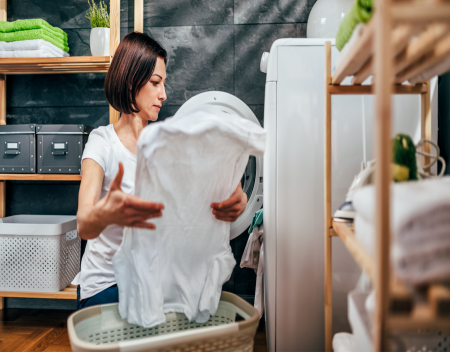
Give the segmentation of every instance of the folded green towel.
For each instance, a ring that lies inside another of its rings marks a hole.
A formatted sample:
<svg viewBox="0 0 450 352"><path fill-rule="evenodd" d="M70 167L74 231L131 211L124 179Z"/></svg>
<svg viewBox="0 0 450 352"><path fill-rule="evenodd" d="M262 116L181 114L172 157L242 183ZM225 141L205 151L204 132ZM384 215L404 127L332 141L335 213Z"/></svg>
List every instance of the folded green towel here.
<svg viewBox="0 0 450 352"><path fill-rule="evenodd" d="M0 41L10 42L17 41L38 39L42 39L47 41L51 43L64 51L68 52L69 50L67 43L60 39L54 37L51 32L45 29L36 29L32 30L25 30L16 32L4 33L0 33Z"/></svg>
<svg viewBox="0 0 450 352"><path fill-rule="evenodd" d="M355 27L360 23L367 23L370 19L372 15L373 11L373 0L356 0L351 9L344 17L337 33L336 40L336 47L340 52L351 36Z"/></svg>
<svg viewBox="0 0 450 352"><path fill-rule="evenodd" d="M17 32L17 31L37 29L46 29L51 31L55 37L60 38L67 43L67 34L61 29L57 27L52 26L42 19L27 19L25 20L17 20L12 22L4 21L0 21L0 33Z"/></svg>
<svg viewBox="0 0 450 352"><path fill-rule="evenodd" d="M254 216L253 214L252 222L249 228L248 232L249 234L252 233L254 227L256 226L260 226L263 222L263 209L258 210L260 211L255 212Z"/></svg>

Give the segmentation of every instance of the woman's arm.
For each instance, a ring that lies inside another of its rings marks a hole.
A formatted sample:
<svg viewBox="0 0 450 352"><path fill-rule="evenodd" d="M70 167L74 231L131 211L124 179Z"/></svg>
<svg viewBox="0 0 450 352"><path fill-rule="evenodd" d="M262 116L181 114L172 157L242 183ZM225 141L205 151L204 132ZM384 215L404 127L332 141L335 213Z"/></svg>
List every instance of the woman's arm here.
<svg viewBox="0 0 450 352"><path fill-rule="evenodd" d="M247 204L247 195L243 192L242 187L240 182L238 186L232 195L226 200L220 203L212 203L210 208L214 208L212 212L218 220L233 222L244 212Z"/></svg>
<svg viewBox="0 0 450 352"><path fill-rule="evenodd" d="M102 168L98 163L91 159L86 159L82 161L83 174L79 194L79 202L77 216L77 228L79 236L84 239L91 239L97 237L108 225L113 224L124 226L155 229L155 225L145 221L148 219L162 216L161 210L165 208L162 204L145 201L135 196L124 193L121 189L121 184L124 171L122 163L119 163L119 170L115 178L111 183L109 192L103 199L99 200L104 176L104 172Z"/></svg>

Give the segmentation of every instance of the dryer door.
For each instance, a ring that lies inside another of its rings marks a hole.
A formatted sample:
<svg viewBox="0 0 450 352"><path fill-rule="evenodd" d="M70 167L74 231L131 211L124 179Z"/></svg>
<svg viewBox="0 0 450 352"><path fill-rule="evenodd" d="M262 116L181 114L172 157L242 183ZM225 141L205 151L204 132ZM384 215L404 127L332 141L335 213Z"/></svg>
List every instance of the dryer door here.
<svg viewBox="0 0 450 352"><path fill-rule="evenodd" d="M263 158L250 156L245 172L241 180L241 184L244 191L247 195L248 201L247 206L244 212L235 222L231 223L230 234L230 239L233 239L241 234L250 226L254 213L263 207ZM236 97L228 93L217 91L212 91L199 94L190 99L182 105L175 115L183 114L202 105L211 105L220 106L224 111L234 113L240 116L260 125L256 117L252 111L246 104Z"/></svg>

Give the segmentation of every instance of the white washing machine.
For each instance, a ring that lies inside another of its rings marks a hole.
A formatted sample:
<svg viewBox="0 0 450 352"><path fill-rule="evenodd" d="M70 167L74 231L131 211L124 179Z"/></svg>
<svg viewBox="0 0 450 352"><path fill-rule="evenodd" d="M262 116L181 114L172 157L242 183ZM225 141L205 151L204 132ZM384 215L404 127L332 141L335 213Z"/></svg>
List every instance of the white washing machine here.
<svg viewBox="0 0 450 352"><path fill-rule="evenodd" d="M247 206L244 212L235 222L231 223L230 235L230 239L234 239L241 234L250 226L254 213L263 207L263 158L251 156L248 163L244 174L241 180L242 189L247 195ZM202 105L210 105L219 106L223 111L234 113L259 125L260 124L253 112L246 104L236 97L228 93L217 91L211 91L198 94L190 99L182 105L175 115L181 115L192 109L196 108Z"/></svg>

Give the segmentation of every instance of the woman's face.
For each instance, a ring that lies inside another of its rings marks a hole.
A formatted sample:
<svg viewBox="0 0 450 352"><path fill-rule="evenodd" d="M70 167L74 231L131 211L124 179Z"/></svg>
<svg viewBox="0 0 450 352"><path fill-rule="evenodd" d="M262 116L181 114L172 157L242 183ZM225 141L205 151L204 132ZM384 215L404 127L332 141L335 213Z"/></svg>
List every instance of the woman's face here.
<svg viewBox="0 0 450 352"><path fill-rule="evenodd" d="M165 90L166 70L164 60L158 57L154 71L150 79L139 91L136 96L136 102L140 112L137 114L146 120L155 121L158 119L158 115L162 105L162 102L167 99Z"/></svg>

